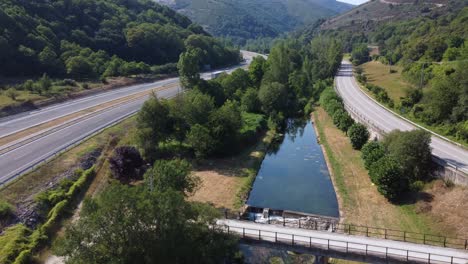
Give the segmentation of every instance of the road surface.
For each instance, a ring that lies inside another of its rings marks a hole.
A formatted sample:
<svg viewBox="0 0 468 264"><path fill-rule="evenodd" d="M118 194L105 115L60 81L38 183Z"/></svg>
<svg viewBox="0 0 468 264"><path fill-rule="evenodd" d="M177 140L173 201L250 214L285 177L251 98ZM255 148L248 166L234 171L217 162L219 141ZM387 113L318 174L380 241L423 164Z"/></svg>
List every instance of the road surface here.
<svg viewBox="0 0 468 264"><path fill-rule="evenodd" d="M229 226L229 232L248 237L250 239L274 242L279 241L291 245L291 244L314 248L338 250L356 254L365 254L383 257L387 255L393 258L404 260L408 258L410 261L428 263L468 263L468 251L441 247L375 238L343 234L330 232L286 227L275 225L257 223L245 221L221 219L217 221L217 225L223 227L227 230L227 226Z"/></svg>
<svg viewBox="0 0 468 264"><path fill-rule="evenodd" d="M337 90L347 107L351 107L353 111L357 112L367 120L368 120L375 126L387 133L393 130L398 129L404 131L417 129L417 127L409 122L397 116L368 97L359 87L353 75L352 66L349 61L343 61L340 69L335 79ZM433 155L468 175L468 151L433 134L431 145Z"/></svg>
<svg viewBox="0 0 468 264"><path fill-rule="evenodd" d="M138 111L148 96L136 100L122 104L84 120L39 138L33 141L0 155L0 186L18 177L32 166L35 165L52 156L72 143L80 141L100 130L111 125L122 118ZM23 130L44 122L48 121L120 98L136 93L156 88L160 86L174 83L178 83L178 78L169 79L149 84L137 85L80 99L69 101L34 111L24 113L0 120L0 137ZM157 95L162 98L169 98L174 96L181 90L177 84L172 88L159 91ZM258 54L242 51L246 61L240 65L223 69L228 72L247 65L251 62L253 56ZM202 78L210 80L211 72L202 74Z"/></svg>

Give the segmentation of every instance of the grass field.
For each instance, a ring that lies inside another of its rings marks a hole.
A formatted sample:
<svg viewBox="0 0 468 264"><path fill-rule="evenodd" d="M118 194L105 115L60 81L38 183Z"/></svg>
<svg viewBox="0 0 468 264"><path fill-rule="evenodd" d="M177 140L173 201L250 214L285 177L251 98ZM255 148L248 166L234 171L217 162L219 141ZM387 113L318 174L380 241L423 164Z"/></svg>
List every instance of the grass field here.
<svg viewBox="0 0 468 264"><path fill-rule="evenodd" d="M369 83L379 86L385 89L388 93L389 97L395 101L395 103L400 102L400 97L404 97L406 89L411 88L411 85L404 81L401 75L401 68L398 66L391 66L392 70L398 71L394 73L390 73L390 65L385 65L380 62L376 61L371 61L362 65L363 70L367 77Z"/></svg>
<svg viewBox="0 0 468 264"><path fill-rule="evenodd" d="M371 182L362 160L360 156L360 152L352 149L350 142L346 135L335 127L332 120L322 108L318 108L313 114L315 123L320 137L320 141L324 147L330 164L334 182L337 186L341 213L344 222L348 223L378 227L383 227L409 231L435 234L454 235L453 230L438 223L429 215L415 213L416 204L402 205L395 205L390 203L378 192L376 187Z"/></svg>

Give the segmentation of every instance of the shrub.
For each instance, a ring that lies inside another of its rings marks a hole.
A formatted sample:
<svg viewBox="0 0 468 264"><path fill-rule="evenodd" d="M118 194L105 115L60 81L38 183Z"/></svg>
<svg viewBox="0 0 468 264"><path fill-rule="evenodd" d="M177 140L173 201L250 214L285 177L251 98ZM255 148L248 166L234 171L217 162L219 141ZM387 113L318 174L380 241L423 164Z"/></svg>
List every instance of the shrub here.
<svg viewBox="0 0 468 264"><path fill-rule="evenodd" d="M324 107L325 111L331 116L333 116L334 115L336 111L340 110L344 111L344 109L343 104L339 101L335 99L331 99Z"/></svg>
<svg viewBox="0 0 468 264"><path fill-rule="evenodd" d="M187 143L192 146L195 152L195 156L198 158L203 158L209 156L215 148L216 144L210 134L210 130L207 128L199 124L195 124L190 130L187 134Z"/></svg>
<svg viewBox="0 0 468 264"><path fill-rule="evenodd" d="M355 123L349 128L347 133L350 139L353 148L358 150L362 148L362 147L368 140L370 135L367 129L364 125L357 123Z"/></svg>
<svg viewBox="0 0 468 264"><path fill-rule="evenodd" d="M1 200L0 201L0 221L6 219L7 219L12 216L14 211L14 207L9 203L5 201Z"/></svg>
<svg viewBox="0 0 468 264"><path fill-rule="evenodd" d="M18 91L14 88L10 88L6 90L5 93L6 96L15 101L16 101L16 100L19 95Z"/></svg>
<svg viewBox="0 0 468 264"><path fill-rule="evenodd" d="M362 147L361 152L361 157L363 158L366 169L370 169L371 166L380 159L385 156L385 149L383 145L378 142L374 141L372 141L367 143Z"/></svg>
<svg viewBox="0 0 468 264"><path fill-rule="evenodd" d="M395 200L397 197L408 189L408 179L404 175L399 163L394 159L390 157L383 157L373 164L370 169L369 172L372 182L376 184L378 191L388 199L391 200Z"/></svg>
<svg viewBox="0 0 468 264"><path fill-rule="evenodd" d="M112 156L109 160L111 173L113 177L123 182L128 182L140 179L143 174L143 168L144 162L139 152L135 147L129 146L122 146L115 149Z"/></svg>
<svg viewBox="0 0 468 264"><path fill-rule="evenodd" d="M346 111L339 109L341 110L337 110L333 115L333 121L336 126L341 130L345 132L346 131L354 124L354 121L353 120Z"/></svg>

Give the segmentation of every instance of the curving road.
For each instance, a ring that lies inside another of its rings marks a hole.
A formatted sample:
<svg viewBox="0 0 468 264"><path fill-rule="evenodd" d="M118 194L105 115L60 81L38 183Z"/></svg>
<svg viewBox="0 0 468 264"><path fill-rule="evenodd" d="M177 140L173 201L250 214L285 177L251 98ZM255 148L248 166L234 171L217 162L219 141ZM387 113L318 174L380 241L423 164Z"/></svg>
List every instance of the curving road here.
<svg viewBox="0 0 468 264"><path fill-rule="evenodd" d="M347 107L351 107L353 111L358 113L372 124L385 132L389 132L396 129L404 131L418 129L415 125L397 116L366 95L359 87L353 75L352 64L348 61L343 61L340 69L335 79L336 88ZM453 166L458 170L462 171L468 175L468 151L433 134L431 144L433 157L434 156Z"/></svg>
<svg viewBox="0 0 468 264"><path fill-rule="evenodd" d="M148 96L129 102L124 103L110 109L103 111L96 115L60 129L51 133L45 135L10 151L0 154L0 186L18 177L32 167L51 157L56 153L64 149L72 143L79 142L91 135L138 111ZM0 120L0 138L5 136L69 114L77 112L120 98L124 97L170 84L178 84L178 78L173 78L149 84L136 85L76 100L72 100L34 111L24 113L8 117ZM160 98L171 98L181 91L179 85L156 92ZM258 54L250 52L242 51L245 61L240 65L223 69L224 71L229 72L241 67L247 66L251 62L252 58ZM203 79L211 79L211 72L201 74Z"/></svg>

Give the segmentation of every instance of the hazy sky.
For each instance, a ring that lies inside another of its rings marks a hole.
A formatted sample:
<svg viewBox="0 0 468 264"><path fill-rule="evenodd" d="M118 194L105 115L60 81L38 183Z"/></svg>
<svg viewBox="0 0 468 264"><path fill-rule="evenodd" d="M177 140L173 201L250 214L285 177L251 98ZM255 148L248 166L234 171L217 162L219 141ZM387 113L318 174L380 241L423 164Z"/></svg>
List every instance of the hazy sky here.
<svg viewBox="0 0 468 264"><path fill-rule="evenodd" d="M337 0L339 1L348 3L358 5L368 1L369 0Z"/></svg>

